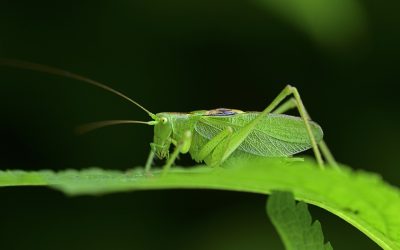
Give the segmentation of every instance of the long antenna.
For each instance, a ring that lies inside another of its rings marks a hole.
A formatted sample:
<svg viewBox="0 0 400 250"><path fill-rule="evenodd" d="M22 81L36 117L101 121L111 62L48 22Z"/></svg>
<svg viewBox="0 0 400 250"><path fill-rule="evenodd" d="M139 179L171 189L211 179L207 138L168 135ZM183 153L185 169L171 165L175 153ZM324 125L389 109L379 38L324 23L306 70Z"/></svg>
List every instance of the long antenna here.
<svg viewBox="0 0 400 250"><path fill-rule="evenodd" d="M0 58L0 66L7 66L24 69L36 71L55 75L69 78L84 82L98 87L115 94L134 104L143 110L151 116L154 120L155 115L138 103L120 92L106 85L86 77L64 70L49 66L35 63L22 61L11 59L6 59Z"/></svg>
<svg viewBox="0 0 400 250"><path fill-rule="evenodd" d="M151 121L147 122L143 121L127 120L108 120L104 121L101 121L84 124L80 126L75 130L80 134L86 133L96 129L102 128L108 126L116 125L121 124L139 124L154 125L159 122L155 121Z"/></svg>

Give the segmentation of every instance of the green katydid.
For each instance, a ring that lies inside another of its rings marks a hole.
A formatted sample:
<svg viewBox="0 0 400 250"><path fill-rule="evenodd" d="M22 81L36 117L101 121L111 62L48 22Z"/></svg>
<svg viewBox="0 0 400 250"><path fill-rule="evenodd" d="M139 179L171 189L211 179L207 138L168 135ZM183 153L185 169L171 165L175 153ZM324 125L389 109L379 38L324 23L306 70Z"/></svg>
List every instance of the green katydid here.
<svg viewBox="0 0 400 250"><path fill-rule="evenodd" d="M5 59L0 60L0 65L12 66L66 77L85 82L113 93L131 102L146 112L154 120L150 121L114 120L104 121L87 124L82 127L82 131L88 131L102 127L119 124L140 123L154 126L154 141L150 144L151 150L144 170L149 171L155 156L161 159L167 158L166 163L163 168L163 172L166 173L179 155L189 153L196 162L204 162L211 166L219 166L230 157L243 155L250 156L273 157L288 157L308 149L312 148L319 166L323 169L324 163L321 153L331 166L337 166L333 157L323 140L323 131L319 125L311 121L301 99L298 91L295 87L287 85L270 104L261 112L244 112L240 110L220 108L211 110L201 110L188 113L166 112L154 114L135 101L118 91L106 85L83 76L59 69L39 64ZM281 114L292 108L297 108L300 114L300 118ZM171 145L176 146L170 156ZM289 100L285 101L289 95L293 95Z"/></svg>

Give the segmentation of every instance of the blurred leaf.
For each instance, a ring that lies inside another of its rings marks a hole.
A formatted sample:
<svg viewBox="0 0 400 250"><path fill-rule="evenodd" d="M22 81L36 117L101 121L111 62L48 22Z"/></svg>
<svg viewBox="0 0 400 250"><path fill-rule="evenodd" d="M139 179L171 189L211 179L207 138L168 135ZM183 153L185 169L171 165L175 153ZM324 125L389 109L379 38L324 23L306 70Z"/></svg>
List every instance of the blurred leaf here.
<svg viewBox="0 0 400 250"><path fill-rule="evenodd" d="M324 245L324 238L321 226L318 220L313 223L311 216L307 208L307 204L303 202L300 202L296 204L292 193L288 192L279 192L273 192L267 203L267 213L278 232L285 246L285 250L307 250L311 249L316 250L333 250L333 249L329 242Z"/></svg>
<svg viewBox="0 0 400 250"><path fill-rule="evenodd" d="M365 16L363 9L356 0L257 0L287 21L307 33L320 44L330 47L337 47L346 46L361 38L366 30Z"/></svg>
<svg viewBox="0 0 400 250"><path fill-rule="evenodd" d="M304 162L285 162L279 159L232 159L222 168L214 169L204 166L199 166L187 169L175 167L165 176L160 176L161 171L155 171L150 175L144 173L142 168L137 168L127 172L96 169L79 170L68 170L55 173L50 171L27 172L19 171L0 171L0 186L37 185L47 185L71 195L79 195L88 194L92 195L134 190L193 188L229 190L266 194L270 194L272 190L289 191L293 193L296 199L318 206L331 212L345 220L360 230L373 240L384 249L400 249L400 218L398 214L400 210L400 193L398 189L386 183L376 174L359 171L354 171L344 166L341 171L330 168L323 170L319 169L314 161L308 160Z"/></svg>

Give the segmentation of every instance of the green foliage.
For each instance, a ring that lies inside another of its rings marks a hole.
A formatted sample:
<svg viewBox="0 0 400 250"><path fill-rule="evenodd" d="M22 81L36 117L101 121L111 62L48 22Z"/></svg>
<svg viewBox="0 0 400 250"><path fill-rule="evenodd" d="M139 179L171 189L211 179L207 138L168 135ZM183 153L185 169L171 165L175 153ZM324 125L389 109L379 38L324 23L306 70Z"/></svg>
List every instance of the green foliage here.
<svg viewBox="0 0 400 250"><path fill-rule="evenodd" d="M343 166L341 171L330 168L321 171L313 161L309 160L302 162L288 161L277 159L233 159L226 163L223 169L214 169L204 166L199 166L191 168L173 168L166 176L160 176L161 171L155 171L146 175L140 167L126 172L105 170L95 168L84 170L68 170L59 172L45 171L32 172L14 171L0 171L0 186L37 185L46 185L64 192L70 195L94 195L133 190L155 189L198 188L215 189L270 194L273 190L288 191L293 192L295 199L318 206L331 212L345 220L360 230L373 240L384 249L400 249L400 218L397 214L400 210L400 193L398 189L386 183L376 174L360 171L355 171Z"/></svg>
<svg viewBox="0 0 400 250"><path fill-rule="evenodd" d="M319 221L312 222L311 216L307 208L307 204L303 202L300 202L296 204L293 195L289 192L273 192L267 203L267 213L278 232L285 246L285 250L307 250L311 249L316 250L333 250L333 249L329 242L324 245L324 236Z"/></svg>

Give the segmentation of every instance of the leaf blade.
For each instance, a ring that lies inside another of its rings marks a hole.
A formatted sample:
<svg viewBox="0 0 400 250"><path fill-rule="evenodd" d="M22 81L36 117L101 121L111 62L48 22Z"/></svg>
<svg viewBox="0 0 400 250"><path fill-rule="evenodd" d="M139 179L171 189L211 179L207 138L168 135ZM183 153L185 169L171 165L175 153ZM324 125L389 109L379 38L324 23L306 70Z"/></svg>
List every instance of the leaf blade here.
<svg viewBox="0 0 400 250"><path fill-rule="evenodd" d="M317 250L333 250L329 242L325 244L320 222L318 220L313 223L310 213L308 211L306 203L300 202L296 204L292 193L288 192L274 191L268 200L266 208L268 215L279 234L285 246L285 250L306 250L310 249Z"/></svg>
<svg viewBox="0 0 400 250"><path fill-rule="evenodd" d="M232 160L226 164L226 169L214 170L204 166L187 169L175 168L163 178L158 177L161 171L154 171L152 176L143 175L143 169L138 168L129 173L118 171L92 169L79 171L71 170L56 173L47 171L32 172L10 171L0 171L0 186L29 185L29 182L21 182L13 175L29 175L40 176L35 182L29 181L33 185L46 185L70 195L96 195L122 191L182 188L227 190L265 194L270 194L272 190L280 190L292 192L297 200L318 206L333 213L351 224L364 233L384 249L400 249L400 218L397 213L400 209L400 193L399 189L384 182L378 175L361 171L354 171L342 165L342 172L331 168L320 170L313 161L287 163L279 159L250 159L245 158ZM11 172L13 177L9 179Z"/></svg>

